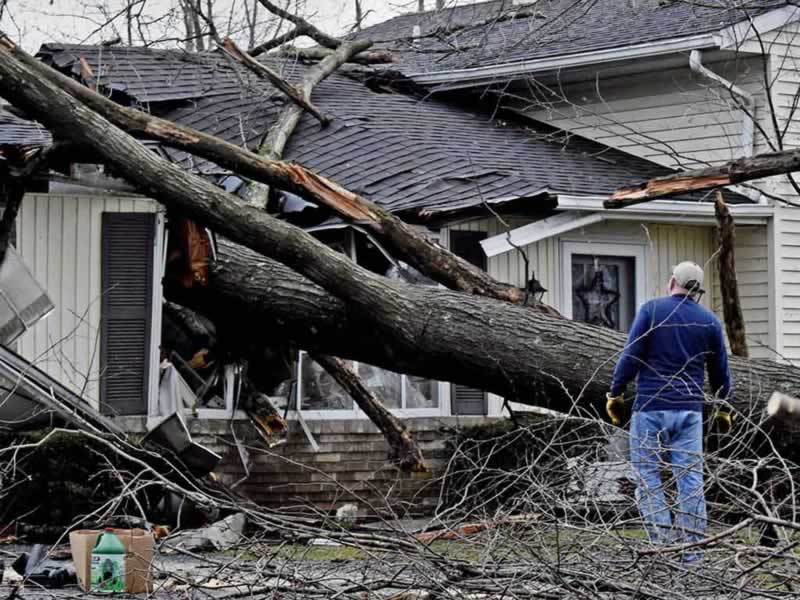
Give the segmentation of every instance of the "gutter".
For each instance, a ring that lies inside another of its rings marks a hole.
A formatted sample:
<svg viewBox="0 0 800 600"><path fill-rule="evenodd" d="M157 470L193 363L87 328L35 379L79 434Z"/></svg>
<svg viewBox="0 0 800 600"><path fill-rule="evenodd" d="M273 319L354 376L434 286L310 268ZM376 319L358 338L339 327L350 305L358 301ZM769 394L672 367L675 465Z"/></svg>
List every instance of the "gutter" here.
<svg viewBox="0 0 800 600"><path fill-rule="evenodd" d="M694 50L700 48L716 48L719 44L718 37L712 33L650 42L624 47L578 53L570 55L530 60L497 65L491 65L432 73L413 73L408 76L418 84L427 85L461 82L465 84L473 84L477 81L484 80L490 81L538 72L590 65Z"/></svg>
<svg viewBox="0 0 800 600"><path fill-rule="evenodd" d="M702 61L702 52L696 49L691 51L689 62L690 70L703 78L721 85L733 95L739 98L742 104L743 120L741 134L742 155L747 157L752 156L754 151L754 122L755 102L752 94L707 68Z"/></svg>

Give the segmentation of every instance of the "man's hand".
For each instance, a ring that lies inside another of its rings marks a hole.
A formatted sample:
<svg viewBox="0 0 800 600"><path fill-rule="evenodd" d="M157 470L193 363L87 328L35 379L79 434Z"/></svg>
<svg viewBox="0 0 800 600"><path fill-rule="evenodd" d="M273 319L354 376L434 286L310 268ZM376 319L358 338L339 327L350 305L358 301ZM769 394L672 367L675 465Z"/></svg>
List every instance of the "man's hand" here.
<svg viewBox="0 0 800 600"><path fill-rule="evenodd" d="M714 409L712 416L712 424L717 433L726 434L730 432L734 424L736 415L729 408L718 408L720 407Z"/></svg>
<svg viewBox="0 0 800 600"><path fill-rule="evenodd" d="M612 396L610 392L606 394L607 399L606 406L606 412L611 420L612 424L616 426L621 426L625 418L626 408L623 395Z"/></svg>

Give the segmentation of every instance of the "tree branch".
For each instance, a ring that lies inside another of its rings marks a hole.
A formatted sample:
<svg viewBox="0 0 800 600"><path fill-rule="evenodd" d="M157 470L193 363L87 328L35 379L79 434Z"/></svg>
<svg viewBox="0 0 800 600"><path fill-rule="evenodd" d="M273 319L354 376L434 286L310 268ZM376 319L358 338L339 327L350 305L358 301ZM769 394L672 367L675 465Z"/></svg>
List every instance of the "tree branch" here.
<svg viewBox="0 0 800 600"><path fill-rule="evenodd" d="M717 190L715 201L715 212L718 223L719 254L718 258L720 285L722 299L724 320L732 355L748 358L749 354L746 338L745 324L739 294L735 258L735 226L733 218L722 196L721 192Z"/></svg>
<svg viewBox="0 0 800 600"><path fill-rule="evenodd" d="M323 46L334 50L342 44L342 40L330 36L319 29L298 15L289 12L277 6L268 0L258 0L265 8L274 14L294 24L300 35L304 35L313 39L318 43Z"/></svg>
<svg viewBox="0 0 800 600"><path fill-rule="evenodd" d="M618 189L604 204L605 208L615 209L630 206L659 198L695 191L705 190L767 177L791 173L800 170L800 149L760 154L752 157L745 157L717 166L685 171L671 175L660 177L632 186Z"/></svg>
<svg viewBox="0 0 800 600"><path fill-rule="evenodd" d="M226 38L222 45L227 54L235 60L246 67L258 76L269 81L274 86L281 90L286 96L300 108L310 113L325 127L329 124L331 119L327 116L307 98L303 94L301 90L283 79L280 75L266 65L259 62L241 50L231 38Z"/></svg>
<svg viewBox="0 0 800 600"><path fill-rule="evenodd" d="M326 354L312 353L311 357L329 373L337 382L355 401L373 423L381 430L391 447L393 457L404 471L421 472L427 472L428 468L425 463L422 453L405 424L391 413L374 393L368 389L353 369L340 359Z"/></svg>
<svg viewBox="0 0 800 600"><path fill-rule="evenodd" d="M298 87L298 92L304 100L309 101L314 87L334 72L351 57L369 47L370 42L366 41L343 43L330 55L309 69L303 77ZM302 116L302 110L295 106L286 106L283 110L270 130L266 138L258 150L258 154L272 160L277 160L281 159L289 139L299 123ZM260 208L266 208L269 191L268 186L253 181L247 188L245 196L249 203Z"/></svg>
<svg viewBox="0 0 800 600"><path fill-rule="evenodd" d="M348 220L355 220L377 235L395 257L408 263L438 282L453 289L516 303L524 302L525 292L514 286L496 281L485 272L438 246L388 211L299 165L268 160L244 149L204 133L154 117L146 113L118 105L36 60L5 38L0 55L4 57L4 68L14 68L18 74L18 80L32 83L27 94L24 83L17 87L2 81L9 93L15 90L21 106L30 106L26 98L34 88L46 94L45 106L49 103L53 84L63 93L67 93L126 131L203 157L246 177L295 193L306 200L329 208ZM93 139L87 146L97 149Z"/></svg>

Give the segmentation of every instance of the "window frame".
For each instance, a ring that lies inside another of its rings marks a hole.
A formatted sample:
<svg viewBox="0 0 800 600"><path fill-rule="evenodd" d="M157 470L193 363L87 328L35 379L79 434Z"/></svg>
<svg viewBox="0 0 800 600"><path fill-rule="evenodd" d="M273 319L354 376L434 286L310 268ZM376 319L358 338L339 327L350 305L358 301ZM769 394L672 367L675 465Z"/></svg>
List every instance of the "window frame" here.
<svg viewBox="0 0 800 600"><path fill-rule="evenodd" d="M560 244L561 262L560 286L561 290L559 306L559 310L566 318L573 319L572 290L572 255L596 255L603 256L633 258L634 264L634 283L633 281L635 312L646 300L646 245L642 243L634 243L586 240L582 241L562 240Z"/></svg>
<svg viewBox="0 0 800 600"><path fill-rule="evenodd" d="M300 350L298 354L298 358L296 370L296 383L294 393L294 408L289 410L290 418L294 412L299 411L305 420L367 419L367 416L358 406L353 399L353 407L349 409L304 409L302 405L302 391L303 387L302 370L302 360L308 356L307 352ZM448 407L444 405L444 393L447 385L437 380L430 380L435 386L437 397L437 406L430 408L405 408L407 392L406 393L407 374L398 373L401 377L401 408L386 407L397 416L406 418L421 417L435 417L445 415ZM360 363L352 360L352 365L357 374Z"/></svg>

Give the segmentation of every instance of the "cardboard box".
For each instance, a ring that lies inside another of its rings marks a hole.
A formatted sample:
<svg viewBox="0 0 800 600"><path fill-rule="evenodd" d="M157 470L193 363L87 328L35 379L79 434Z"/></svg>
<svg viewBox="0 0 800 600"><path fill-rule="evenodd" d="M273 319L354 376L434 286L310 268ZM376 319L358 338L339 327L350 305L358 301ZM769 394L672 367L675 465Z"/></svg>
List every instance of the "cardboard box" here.
<svg viewBox="0 0 800 600"><path fill-rule="evenodd" d="M153 587L152 566L154 550L154 538L152 534L142 529L113 529L114 533L119 537L126 550L125 570L126 576L126 593L140 593L151 592ZM69 537L72 556L80 587L85 591L90 591L91 571L91 554L102 531L98 530L78 530L70 533Z"/></svg>

